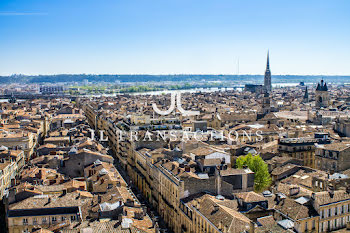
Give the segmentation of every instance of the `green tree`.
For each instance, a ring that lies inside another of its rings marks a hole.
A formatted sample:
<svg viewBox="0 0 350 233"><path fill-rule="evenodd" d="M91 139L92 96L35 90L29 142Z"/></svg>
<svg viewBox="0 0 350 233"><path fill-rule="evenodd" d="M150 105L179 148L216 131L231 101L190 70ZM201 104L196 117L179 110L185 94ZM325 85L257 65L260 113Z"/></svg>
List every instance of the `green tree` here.
<svg viewBox="0 0 350 233"><path fill-rule="evenodd" d="M258 155L253 156L252 154L248 154L244 156L239 156L236 161L236 167L238 168L242 168L246 166L255 173L254 185L254 189L257 191L261 191L270 186L271 182L271 177L269 173L267 164L264 162L262 158Z"/></svg>

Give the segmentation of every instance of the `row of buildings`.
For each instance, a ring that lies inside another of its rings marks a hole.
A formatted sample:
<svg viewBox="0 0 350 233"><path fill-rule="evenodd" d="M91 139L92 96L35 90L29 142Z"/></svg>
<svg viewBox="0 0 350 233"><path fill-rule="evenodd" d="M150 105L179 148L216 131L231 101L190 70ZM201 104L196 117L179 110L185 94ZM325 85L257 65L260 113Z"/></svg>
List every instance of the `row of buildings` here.
<svg viewBox="0 0 350 233"><path fill-rule="evenodd" d="M184 109L196 110L201 112L200 116L186 117L177 112L167 116L160 116L154 112L150 103L166 106L170 104L170 100L165 96L139 96L121 95L114 98L105 97L78 101L78 105L83 108L89 123L94 129L103 132L116 159L129 178L132 186L139 190L148 205L155 209L167 224L170 230L176 232L284 232L322 232L345 229L350 220L349 175L349 140L337 132L335 122L346 119L347 113L345 92L350 93L347 89L341 94L326 91L333 98L328 107L317 108L314 102L303 102L305 90L300 87L289 88L290 92L282 88L274 90L268 95L253 95L249 92L201 93L184 94L182 102ZM236 169L235 164L236 158L250 153L263 158L268 166L272 181L271 185L263 190L254 190L255 178L256 174L249 169ZM200 129L205 137L198 141L194 133ZM170 135L183 135L185 131L188 138L178 137L171 138ZM266 113L259 117L264 108L270 108ZM320 115L323 118L330 117L322 122L317 119ZM165 139L159 138L159 134L165 135ZM338 105L337 111L331 108ZM295 98L300 93L300 99Z"/></svg>
<svg viewBox="0 0 350 233"><path fill-rule="evenodd" d="M153 232L160 228L157 219L151 218L146 207L138 199L114 165L114 160L105 146L93 137L90 126L86 124L85 119L81 109L76 108L70 100L61 99L59 100L39 100L34 102L26 101L19 103L2 103L2 127L6 129L5 139L10 138L14 140L2 140L0 155L2 159L1 167L2 201L1 229L11 233L34 232ZM15 125L25 121L26 125L17 127L24 132L28 128L32 134L32 141L23 146L23 137L14 137ZM31 125L38 122L35 126L42 127L37 129Z"/></svg>

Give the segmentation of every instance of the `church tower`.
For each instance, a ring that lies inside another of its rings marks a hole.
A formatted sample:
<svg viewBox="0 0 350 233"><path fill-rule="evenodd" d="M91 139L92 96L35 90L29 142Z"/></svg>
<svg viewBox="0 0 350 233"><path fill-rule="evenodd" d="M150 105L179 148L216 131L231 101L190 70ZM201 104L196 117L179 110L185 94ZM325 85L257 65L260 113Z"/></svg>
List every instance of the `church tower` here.
<svg viewBox="0 0 350 233"><path fill-rule="evenodd" d="M269 63L269 53L268 51L267 58L267 62L265 74L264 79L264 88L266 92L271 92L272 88L271 79L271 73Z"/></svg>
<svg viewBox="0 0 350 233"><path fill-rule="evenodd" d="M301 102L305 103L309 102L309 98L308 89L306 85L305 93L304 94L303 101Z"/></svg>
<svg viewBox="0 0 350 233"><path fill-rule="evenodd" d="M270 113L271 109L270 97L268 92L265 92L264 95L262 103L262 113L265 115L269 113Z"/></svg>
<svg viewBox="0 0 350 233"><path fill-rule="evenodd" d="M315 104L316 108L327 108L329 105L329 95L328 88L326 82L322 79L320 83L319 82L316 88L316 91L315 96L316 94Z"/></svg>

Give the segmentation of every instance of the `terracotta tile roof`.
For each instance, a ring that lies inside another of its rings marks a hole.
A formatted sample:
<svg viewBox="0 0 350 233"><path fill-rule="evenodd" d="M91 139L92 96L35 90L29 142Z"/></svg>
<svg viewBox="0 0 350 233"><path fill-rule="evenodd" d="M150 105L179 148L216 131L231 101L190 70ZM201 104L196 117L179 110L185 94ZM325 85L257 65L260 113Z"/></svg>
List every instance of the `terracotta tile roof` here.
<svg viewBox="0 0 350 233"><path fill-rule="evenodd" d="M194 149L188 152L195 154L197 156L205 156L210 154L213 153L214 153L218 150L215 150L209 147L207 147L201 146L203 147L199 147Z"/></svg>
<svg viewBox="0 0 350 233"><path fill-rule="evenodd" d="M346 200L350 200L350 193L348 193L344 190L338 190L333 192L333 195L331 195L328 191L318 192L313 194L313 198L316 203L320 205L324 205L333 203Z"/></svg>
<svg viewBox="0 0 350 233"><path fill-rule="evenodd" d="M276 222L273 216L272 215L268 215L270 216L261 217L257 219L257 221L259 224L260 225L264 227L264 226L266 227L270 227L276 225Z"/></svg>
<svg viewBox="0 0 350 233"><path fill-rule="evenodd" d="M279 211L281 212L290 218L296 221L297 220L307 218L314 216L318 213L313 213L309 208L296 202L295 200L289 198L285 198L287 199L284 199L277 204L276 204L274 208Z"/></svg>
<svg viewBox="0 0 350 233"><path fill-rule="evenodd" d="M127 229L123 229L119 221L113 220L110 221L99 221L89 222L85 221L80 225L78 226L73 229L62 229L61 232L64 233L84 233L82 232L96 233L138 233L155 232L154 228L149 230L150 231L145 231L136 227L132 225L128 228Z"/></svg>
<svg viewBox="0 0 350 233"><path fill-rule="evenodd" d="M238 207L237 200L227 199L220 200L213 196L208 194L203 193L199 193L183 199L183 202L187 204L189 207L199 211L206 218L216 227L222 230L225 228L230 232L240 232L249 228L250 221L247 217L242 214L238 212Z"/></svg>
<svg viewBox="0 0 350 233"><path fill-rule="evenodd" d="M45 229L42 228L33 232L31 233L54 233L52 231Z"/></svg>
<svg viewBox="0 0 350 233"><path fill-rule="evenodd" d="M297 167L299 166L292 164L285 164L285 165L280 167L276 167L271 173L272 175L276 175L277 176L282 174L288 171L296 168Z"/></svg>
<svg viewBox="0 0 350 233"><path fill-rule="evenodd" d="M280 226L276 224L277 225L269 226L264 226L256 228L255 231L257 233L291 233L291 231L290 230L286 230L284 229Z"/></svg>
<svg viewBox="0 0 350 233"><path fill-rule="evenodd" d="M37 149L48 148L56 148L57 146L53 144L47 143L42 145Z"/></svg>
<svg viewBox="0 0 350 233"><path fill-rule="evenodd" d="M224 170L220 170L220 174L223 176L238 175L240 174L253 173L249 168L247 169L240 169L228 168Z"/></svg>
<svg viewBox="0 0 350 233"><path fill-rule="evenodd" d="M10 210L27 209L48 208L60 207L64 207L81 206L88 202L88 199L83 199L79 197L79 194L74 192L75 193L68 193L64 195L54 194L45 195L30 197L24 200L10 205L9 208Z"/></svg>
<svg viewBox="0 0 350 233"><path fill-rule="evenodd" d="M296 198L302 196L306 196L311 197L311 196L313 192L310 190L299 185L295 184L289 184L280 182L277 186L277 191L282 193L286 195L286 196L290 196L290 190L294 188L298 188L299 190L299 192L297 194L293 195L293 198Z"/></svg>
<svg viewBox="0 0 350 233"><path fill-rule="evenodd" d="M266 201L267 199L263 196L255 192L251 191L252 192L245 192L237 193L233 194L239 199L243 199L241 200L247 203L252 202L257 202Z"/></svg>
<svg viewBox="0 0 350 233"><path fill-rule="evenodd" d="M346 150L350 148L350 143L348 142L337 142L339 143L335 143L327 144L323 145L323 147L325 150L340 151Z"/></svg>

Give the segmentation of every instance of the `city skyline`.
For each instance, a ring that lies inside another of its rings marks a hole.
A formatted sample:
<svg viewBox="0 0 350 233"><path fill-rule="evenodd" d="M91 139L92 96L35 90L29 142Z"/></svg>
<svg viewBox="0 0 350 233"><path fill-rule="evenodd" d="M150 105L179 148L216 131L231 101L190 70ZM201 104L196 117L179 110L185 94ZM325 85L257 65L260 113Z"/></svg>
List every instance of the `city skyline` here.
<svg viewBox="0 0 350 233"><path fill-rule="evenodd" d="M350 25L350 17L348 13L350 5L347 1L340 1L336 4L325 1L295 1L291 3L251 1L247 2L231 1L212 2L208 1L169 1L134 2L106 1L104 5L91 1L60 2L26 1L1 1L0 6L0 34L5 36L0 37L0 75L23 74L27 75L71 73L78 74L237 74L239 69L239 74L264 74L266 53L269 49L274 75L282 74L305 75L349 75L350 49L349 43L350 33L346 30Z"/></svg>

